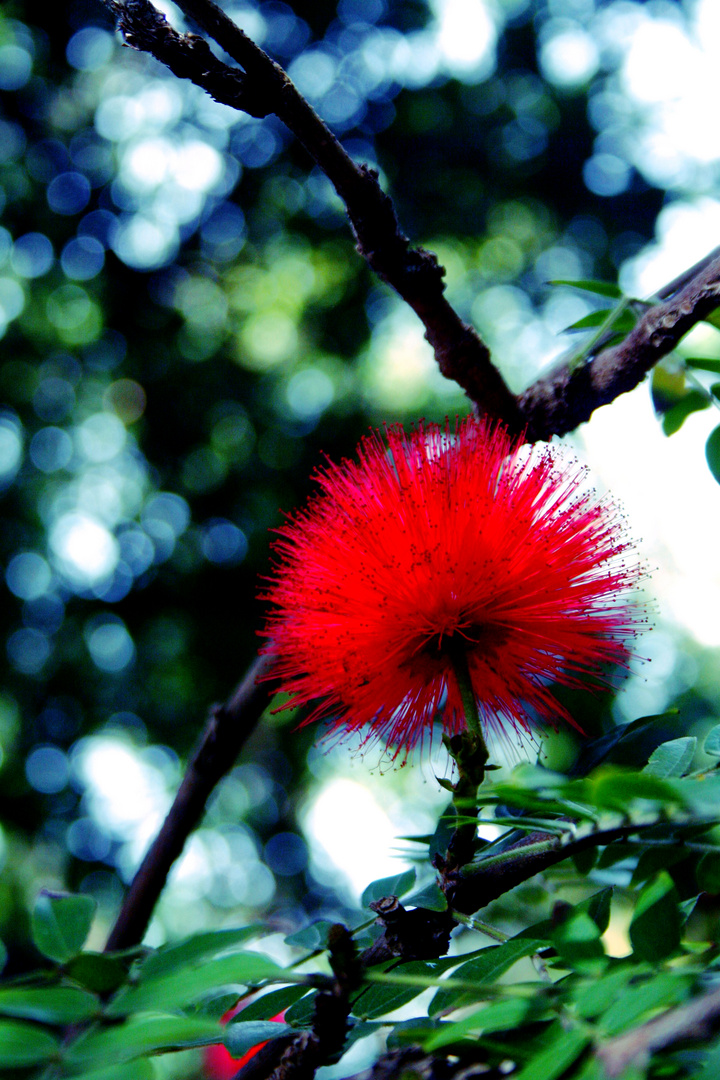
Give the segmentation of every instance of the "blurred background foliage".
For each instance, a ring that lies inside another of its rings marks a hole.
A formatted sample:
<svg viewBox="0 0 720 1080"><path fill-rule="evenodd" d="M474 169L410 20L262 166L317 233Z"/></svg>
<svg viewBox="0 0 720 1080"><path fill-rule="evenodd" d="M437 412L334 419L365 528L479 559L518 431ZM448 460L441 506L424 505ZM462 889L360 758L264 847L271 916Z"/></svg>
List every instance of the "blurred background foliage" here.
<svg viewBox="0 0 720 1080"><path fill-rule="evenodd" d="M94 947L101 947L127 882L164 815L211 702L226 698L257 648L257 580L268 566L270 528L305 497L322 455L348 456L368 425L466 412L464 397L439 375L416 318L362 264L329 184L277 122L238 115L117 41L106 9L94 0L38 5L9 0L0 13L0 328L2 353L0 418L2 686L0 700L0 935L6 975L38 963L27 932L27 905L41 885L89 892L101 905ZM377 165L412 239L435 251L446 266L449 298L484 335L511 386L519 391L574 340L558 333L598 305L591 295L546 284L557 278L618 279L628 291L646 295L712 248L720 219L720 134L704 108L717 97L720 14L714 0L312 0L245 2L224 8L281 63L356 158ZM286 933L316 916L338 917L371 878L398 870L393 836L431 830L442 799L429 767L373 776L344 749L326 756L314 746L317 731L294 729L293 714L269 715L219 792L175 872L151 927L151 943L198 929L266 917ZM641 650L657 662L651 689L634 675L624 702L578 698L576 714L589 732L679 703L682 717L668 735L709 728L719 708L714 653L672 628L659 629ZM570 761L569 736L557 740L555 761ZM720 356L714 329L702 347ZM528 886L524 903L547 902ZM182 27L177 8L158 4Z"/></svg>

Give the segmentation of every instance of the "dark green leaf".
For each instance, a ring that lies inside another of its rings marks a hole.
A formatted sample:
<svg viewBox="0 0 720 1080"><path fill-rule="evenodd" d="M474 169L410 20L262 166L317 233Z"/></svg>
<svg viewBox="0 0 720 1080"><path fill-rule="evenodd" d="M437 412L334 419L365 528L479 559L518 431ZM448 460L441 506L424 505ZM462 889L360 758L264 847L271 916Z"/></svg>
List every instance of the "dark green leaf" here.
<svg viewBox="0 0 720 1080"><path fill-rule="evenodd" d="M688 416L697 411L701 411L709 407L711 403L710 398L707 394L699 390L691 390L664 414L662 422L662 428L665 435L670 436L679 430Z"/></svg>
<svg viewBox="0 0 720 1080"><path fill-rule="evenodd" d="M594 962L605 957L599 927L587 912L574 911L569 918L562 922L555 930L552 939L558 953L566 965L582 969L588 961Z"/></svg>
<svg viewBox="0 0 720 1080"><path fill-rule="evenodd" d="M593 919L601 934L605 932L609 924L610 908L614 887L608 886L573 907L575 912L586 912ZM512 941L527 940L533 941L536 947L534 951L548 944L556 928L556 923L551 918L531 926L516 936Z"/></svg>
<svg viewBox="0 0 720 1080"><path fill-rule="evenodd" d="M572 776L585 776L607 759L620 764L641 765L646 763L649 744L657 745L666 738L666 734L676 722L677 708L664 713L639 718L633 722L615 727L599 738L585 743L572 770Z"/></svg>
<svg viewBox="0 0 720 1080"><path fill-rule="evenodd" d="M578 1058L590 1041L590 1034L576 1029L566 1030L558 1020L549 1028L543 1041L544 1047L517 1075L517 1080L557 1080Z"/></svg>
<svg viewBox="0 0 720 1080"><path fill-rule="evenodd" d="M415 907L419 907L434 911L443 911L447 909L448 905L446 897L435 881L434 881L424 888L413 893L405 898L405 904Z"/></svg>
<svg viewBox="0 0 720 1080"><path fill-rule="evenodd" d="M302 985L293 985L269 992L258 997L242 1009L242 1020L267 1020L278 1015L303 997L307 992L307 988Z"/></svg>
<svg viewBox="0 0 720 1080"><path fill-rule="evenodd" d="M400 898L410 891L415 884L416 876L415 868L411 868L403 873L371 882L363 892L361 899L361 907L368 908L370 904L385 897L394 896Z"/></svg>
<svg viewBox="0 0 720 1080"><path fill-rule="evenodd" d="M644 849L641 854L631 880L633 886L640 884L652 877L660 870L668 870L679 863L689 859L689 852L678 843L677 847L662 847L656 848L652 847Z"/></svg>
<svg viewBox="0 0 720 1080"><path fill-rule="evenodd" d="M43 1064L53 1059L59 1048L58 1040L50 1033L36 1025L10 1021L0 1021L0 1068L8 1068Z"/></svg>
<svg viewBox="0 0 720 1080"><path fill-rule="evenodd" d="M286 1011L285 1018L286 1022L291 1024L295 1027L306 1027L310 1025L314 1014L315 1002L317 995L317 991L313 990L301 998Z"/></svg>
<svg viewBox="0 0 720 1080"><path fill-rule="evenodd" d="M651 1013L658 1009L682 1002L688 995L690 977L677 973L660 972L652 974L646 981L625 988L601 1019L600 1026L607 1035L614 1036L640 1023ZM634 974L636 979L639 973L635 970Z"/></svg>
<svg viewBox="0 0 720 1080"><path fill-rule="evenodd" d="M705 450L707 463L712 474L715 480L720 484L720 424L711 433L707 440Z"/></svg>
<svg viewBox="0 0 720 1080"><path fill-rule="evenodd" d="M668 367L661 363L654 367L651 377L651 393L654 409L658 415L662 415L684 398L688 391L685 371L674 366Z"/></svg>
<svg viewBox="0 0 720 1080"><path fill-rule="evenodd" d="M479 955L463 964L454 973L454 978L477 982L478 990L439 987L428 1007L429 1016L436 1016L476 1002L484 984L492 984L519 960L536 952L546 942L527 938L516 938L497 946L491 946L481 951Z"/></svg>
<svg viewBox="0 0 720 1080"><path fill-rule="evenodd" d="M620 288L615 284L608 282L589 280L579 280L575 281L563 279L554 279L547 283L553 286L567 286L590 292L612 298L618 299L622 298L623 294Z"/></svg>
<svg viewBox="0 0 720 1080"><path fill-rule="evenodd" d="M714 895L720 894L720 850L717 852L707 852L699 860L696 871L696 877L698 888L702 891Z"/></svg>
<svg viewBox="0 0 720 1080"><path fill-rule="evenodd" d="M664 779L684 776L691 768L697 745L697 738L688 736L675 739L662 744L654 750L649 759L647 766L643 769L643 773Z"/></svg>
<svg viewBox="0 0 720 1080"><path fill-rule="evenodd" d="M109 1016L121 1016L148 1009L161 1010L180 1008L203 997L209 992L229 985L250 986L260 983L269 978L283 977L285 971L268 958L258 953L239 952L228 956L216 958L196 967L190 967L184 970L171 970L161 975L154 974L151 978L143 978L144 969L140 970L140 984L121 992L106 1008Z"/></svg>
<svg viewBox="0 0 720 1080"><path fill-rule="evenodd" d="M39 987L33 988L15 987L0 990L0 1015L38 1021L49 1024L70 1024L90 1019L99 1011L99 1003L97 998L83 990L70 987Z"/></svg>
<svg viewBox="0 0 720 1080"><path fill-rule="evenodd" d="M388 983L372 983L358 994L353 1004L353 1014L364 1019L375 1019L399 1008L425 992L427 985L408 986ZM434 961L412 961L393 967L389 973L393 975L414 976L429 980L439 980L448 965L442 961L450 958ZM453 959L456 965L459 961L457 957Z"/></svg>
<svg viewBox="0 0 720 1080"><path fill-rule="evenodd" d="M717 359L692 357L684 359L685 366L689 368L703 370L716 374L720 374L720 360Z"/></svg>
<svg viewBox="0 0 720 1080"><path fill-rule="evenodd" d="M67 964L67 974L75 981L92 991L103 994L109 993L118 989L127 978L127 974L123 965L116 957L90 952L82 952Z"/></svg>
<svg viewBox="0 0 720 1080"><path fill-rule="evenodd" d="M36 900L32 914L32 934L35 945L43 955L58 963L66 963L80 952L89 932L96 906L95 900L89 896L79 895L59 894L43 891Z"/></svg>
<svg viewBox="0 0 720 1080"><path fill-rule="evenodd" d="M642 959L654 962L664 959L670 955L679 947L682 921L678 905L679 899L672 879L666 871L660 871L656 878L647 884L639 894L629 932L630 940L636 955Z"/></svg>
<svg viewBox="0 0 720 1080"><path fill-rule="evenodd" d="M252 925L240 928L205 932L194 935L174 944L161 947L144 961L141 971L141 979L158 975L225 954L238 951L238 947L250 939L266 933L266 929L260 926Z"/></svg>
<svg viewBox="0 0 720 1080"><path fill-rule="evenodd" d="M93 1065L100 1061L126 1062L150 1053L185 1049L204 1046L222 1042L226 1033L224 1027L214 1021L202 1018L155 1014L135 1017L122 1024L88 1032L82 1036L67 1049L64 1059L72 1067Z"/></svg>
<svg viewBox="0 0 720 1080"><path fill-rule="evenodd" d="M626 812L634 798L665 805L683 803L678 790L665 780L642 773L638 773L607 767L603 767L584 781L582 790L588 800L599 806Z"/></svg>
<svg viewBox="0 0 720 1080"><path fill-rule="evenodd" d="M590 313L565 328L565 332L598 328L603 324L611 313L612 309L603 309ZM635 327L636 319L631 310L625 310L619 314L612 324L612 332L616 334L627 334Z"/></svg>
<svg viewBox="0 0 720 1080"><path fill-rule="evenodd" d="M254 1021L246 1021L239 1019L228 1024L225 1036L224 1043L231 1056L238 1058L260 1044L289 1033L294 1033L294 1029L286 1023L274 1022L260 1020Z"/></svg>
<svg viewBox="0 0 720 1080"><path fill-rule="evenodd" d="M98 1069L92 1068L88 1071L84 1070L73 1073L73 1080L114 1080L154 1080L156 1074L150 1062L146 1058L128 1063L111 1065Z"/></svg>
<svg viewBox="0 0 720 1080"><path fill-rule="evenodd" d="M286 944L293 946L299 946L307 949L313 951L326 948L329 929L335 924L327 920L319 920L288 936L285 940Z"/></svg>
<svg viewBox="0 0 720 1080"><path fill-rule="evenodd" d="M703 745L703 751L709 756L720 758L720 725L716 725L708 732Z"/></svg>
<svg viewBox="0 0 720 1080"><path fill-rule="evenodd" d="M598 851L594 848L588 848L572 855L572 860L576 868L581 875L586 876L595 867L598 857Z"/></svg>
<svg viewBox="0 0 720 1080"><path fill-rule="evenodd" d="M635 974L635 968L629 965L611 971L582 985L574 1000L574 1007L578 1015L585 1019L592 1019L609 1009L617 1000Z"/></svg>
<svg viewBox="0 0 720 1080"><path fill-rule="evenodd" d="M526 999L515 998L487 1005L458 1021L444 1024L435 1032L427 1036L423 1042L423 1048L427 1053L452 1044L469 1035L512 1029L517 1028L527 1021L530 1013L534 1014L532 1019L537 1019L538 1004Z"/></svg>

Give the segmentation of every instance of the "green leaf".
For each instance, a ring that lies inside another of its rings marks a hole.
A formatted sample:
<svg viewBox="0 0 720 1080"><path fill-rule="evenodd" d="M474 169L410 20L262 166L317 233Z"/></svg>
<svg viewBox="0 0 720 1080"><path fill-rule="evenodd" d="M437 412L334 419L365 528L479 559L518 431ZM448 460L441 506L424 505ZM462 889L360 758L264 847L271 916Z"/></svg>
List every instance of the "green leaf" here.
<svg viewBox="0 0 720 1080"><path fill-rule="evenodd" d="M671 877L666 871L660 871L656 877L643 888L638 897L629 930L630 940L635 954L642 959L657 962L671 955L678 947L680 943L682 921L679 909L679 898Z"/></svg>
<svg viewBox="0 0 720 1080"><path fill-rule="evenodd" d="M581 1018L590 1020L602 1014L614 1004L636 973L633 966L628 965L611 971L582 985L574 1000L574 1007L577 1013Z"/></svg>
<svg viewBox="0 0 720 1080"><path fill-rule="evenodd" d="M127 979L127 973L123 965L116 957L90 952L82 952L68 963L66 969L68 976L89 990L102 994L110 993L118 989Z"/></svg>
<svg viewBox="0 0 720 1080"><path fill-rule="evenodd" d="M575 912L584 912L590 915L602 935L609 926L611 903L613 892L613 887L609 885L573 907ZM555 930L556 926L554 919L547 919L531 926L517 935L511 940L516 941L528 939L534 941L535 947L534 951L547 945Z"/></svg>
<svg viewBox="0 0 720 1080"><path fill-rule="evenodd" d="M487 1005L456 1022L442 1024L437 1031L426 1037L422 1044L425 1051L430 1052L457 1042L465 1036L517 1028L527 1021L529 1015L533 1012L533 1019L537 1019L538 1003L526 999L515 998Z"/></svg>
<svg viewBox="0 0 720 1080"><path fill-rule="evenodd" d="M302 997L286 1011L285 1018L286 1022L291 1024L295 1027L306 1027L310 1025L313 1018L316 1000L318 991L314 990Z"/></svg>
<svg viewBox="0 0 720 1080"><path fill-rule="evenodd" d="M710 372L716 374L720 374L720 360L716 359L692 357L683 359L686 367Z"/></svg>
<svg viewBox="0 0 720 1080"><path fill-rule="evenodd" d="M566 327L564 332L577 331L596 328L602 325L611 313L612 309L607 308L592 312ZM627 310L620 313L612 325L612 334L625 334L633 330L637 320L631 311Z"/></svg>
<svg viewBox="0 0 720 1080"><path fill-rule="evenodd" d="M717 852L707 852L700 858L696 870L696 877L698 888L702 891L714 895L720 894L720 850Z"/></svg>
<svg viewBox="0 0 720 1080"><path fill-rule="evenodd" d="M706 459L711 473L716 481L720 484L720 424L711 433L707 440L705 449Z"/></svg>
<svg viewBox="0 0 720 1080"><path fill-rule="evenodd" d="M168 946L162 946L145 960L142 966L141 979L178 969L225 954L238 951L238 947L249 939L267 933L266 929L256 924L242 928L203 932Z"/></svg>
<svg viewBox="0 0 720 1080"><path fill-rule="evenodd" d="M472 990L441 986L433 997L428 1007L428 1014L433 1017L458 1008L476 1003L484 985L493 983L519 960L531 955L544 946L546 942L527 938L515 938L498 946L491 946L480 951L479 955L458 967L454 973L453 978L473 981L477 984L478 990Z"/></svg>
<svg viewBox="0 0 720 1080"><path fill-rule="evenodd" d="M571 287L616 299L622 298L623 294L621 289L615 283L591 280L577 280L555 279L548 282L549 285L556 286L566 286Z"/></svg>
<svg viewBox="0 0 720 1080"><path fill-rule="evenodd" d="M252 986L271 978L280 978L287 973L268 958L258 953L239 952L228 956L216 958L201 965L183 970L172 970L161 975L154 974L150 979L144 978L144 967L140 972L140 983L121 992L107 1007L107 1015L117 1017L145 1010L165 1010L181 1008L213 991L229 985Z"/></svg>
<svg viewBox="0 0 720 1080"><path fill-rule="evenodd" d="M361 1019L374 1019L396 1010L414 999L427 990L427 985L403 985L388 983L371 983L367 988L360 991L353 1003L353 1013ZM439 981L441 975L450 964L458 965L459 957L428 961L411 961L392 968L391 975L396 976L410 976Z"/></svg>
<svg viewBox="0 0 720 1080"><path fill-rule="evenodd" d="M720 725L716 725L708 732L703 745L703 751L709 756L720 758Z"/></svg>
<svg viewBox="0 0 720 1080"><path fill-rule="evenodd" d="M53 1035L36 1025L10 1021L0 1021L0 1068L37 1065L45 1063L55 1058L59 1049L59 1042Z"/></svg>
<svg viewBox="0 0 720 1080"><path fill-rule="evenodd" d="M589 914L581 911L575 911L555 929L552 940L558 953L563 960L572 967L582 969L588 960L594 962L605 957L599 928Z"/></svg>
<svg viewBox="0 0 720 1080"><path fill-rule="evenodd" d="M120 1064L148 1054L164 1051L173 1051L222 1043L226 1033L225 1027L214 1021L203 1018L150 1014L133 1018L122 1024L91 1031L82 1036L66 1050L64 1060L73 1067L92 1065L99 1061L112 1060Z"/></svg>
<svg viewBox="0 0 720 1080"><path fill-rule="evenodd" d="M319 920L285 938L285 943L292 946L299 946L312 951L327 948L328 932L334 924L327 920Z"/></svg>
<svg viewBox="0 0 720 1080"><path fill-rule="evenodd" d="M0 1015L36 1021L49 1024L70 1024L90 1019L99 1012L99 1003L97 998L83 990L70 987L39 987L33 988L15 987L0 990Z"/></svg>
<svg viewBox="0 0 720 1080"><path fill-rule="evenodd" d="M74 1072L73 1080L123 1080L154 1080L156 1074L150 1062L145 1059L128 1063L111 1065L98 1069L92 1068L88 1071L84 1069L80 1072Z"/></svg>
<svg viewBox="0 0 720 1080"><path fill-rule="evenodd" d="M242 1020L268 1020L284 1011L307 994L307 988L302 985L294 985L281 988L261 995L244 1007L242 1011Z"/></svg>
<svg viewBox="0 0 720 1080"><path fill-rule="evenodd" d="M434 881L422 889L415 892L405 898L405 904L438 912L447 910L448 903L446 898L436 881Z"/></svg>
<svg viewBox="0 0 720 1080"><path fill-rule="evenodd" d="M661 972L654 973L643 982L626 987L599 1021L600 1028L609 1036L613 1036L637 1025L652 1012L682 1002L688 995L690 982L693 977L674 973ZM636 980L639 974L636 966L632 973Z"/></svg>
<svg viewBox="0 0 720 1080"><path fill-rule="evenodd" d="M415 884L416 876L416 869L412 868L402 873L394 876L376 880L370 883L363 892L361 899L361 906L368 909L370 904L378 901L385 897L392 896L400 898L409 892Z"/></svg>
<svg viewBox="0 0 720 1080"><path fill-rule="evenodd" d="M710 397L705 393L699 390L691 390L664 414L662 422L662 428L665 435L669 436L677 432L682 426L687 417L693 413L707 408L711 405Z"/></svg>
<svg viewBox="0 0 720 1080"><path fill-rule="evenodd" d="M549 1028L543 1041L544 1047L517 1075L516 1080L556 1080L574 1063L590 1042L590 1036L585 1032L577 1030L566 1030L560 1022L556 1022Z"/></svg>
<svg viewBox="0 0 720 1080"><path fill-rule="evenodd" d="M654 750L649 759L647 766L642 770L644 774L664 779L684 776L691 768L697 745L697 738L689 736L675 739L662 744Z"/></svg>
<svg viewBox="0 0 720 1080"><path fill-rule="evenodd" d="M89 896L52 893L48 891L42 891L36 900L31 919L33 941L40 952L45 956L58 963L64 964L80 953L89 932L96 906L95 900Z"/></svg>
<svg viewBox="0 0 720 1080"><path fill-rule="evenodd" d="M664 805L682 804L683 800L678 790L665 780L649 775L606 766L601 768L582 782L582 792L586 794L586 800L599 806L625 813L634 799L639 799Z"/></svg>
<svg viewBox="0 0 720 1080"><path fill-rule="evenodd" d="M295 1034L295 1029L286 1023L265 1021L261 1020L253 1021L238 1020L228 1024L224 1040L224 1044L231 1056L239 1058L249 1050L255 1048L260 1044L289 1033Z"/></svg>

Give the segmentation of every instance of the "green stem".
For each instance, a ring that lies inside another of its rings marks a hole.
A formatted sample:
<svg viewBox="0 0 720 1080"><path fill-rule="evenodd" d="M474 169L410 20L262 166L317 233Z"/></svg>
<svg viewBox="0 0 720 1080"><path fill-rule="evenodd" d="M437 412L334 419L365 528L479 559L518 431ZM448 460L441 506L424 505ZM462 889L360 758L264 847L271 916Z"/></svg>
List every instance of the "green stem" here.
<svg viewBox="0 0 720 1080"><path fill-rule="evenodd" d="M467 729L475 738L478 744L485 745L482 730L481 723L469 668L466 649L461 646L452 648L451 656L456 679L461 698Z"/></svg>

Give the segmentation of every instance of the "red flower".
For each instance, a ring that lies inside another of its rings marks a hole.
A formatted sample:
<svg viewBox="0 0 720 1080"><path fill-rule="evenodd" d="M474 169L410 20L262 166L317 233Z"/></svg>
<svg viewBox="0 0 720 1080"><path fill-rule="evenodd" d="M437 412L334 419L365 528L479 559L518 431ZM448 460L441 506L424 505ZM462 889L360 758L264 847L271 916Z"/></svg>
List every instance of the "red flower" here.
<svg viewBox="0 0 720 1080"><path fill-rule="evenodd" d="M644 619L633 591L643 573L616 505L587 489L587 470L558 446L528 447L499 426L467 418L455 430L426 424L406 435L399 427L388 430L389 454L377 432L362 440L358 461L326 466L316 476L322 491L278 530L277 562L264 597L274 605L265 630L281 689L293 696L284 707L314 703L309 719L331 718L331 731L343 735L370 726L364 740L382 736L399 754L421 742L441 709L445 731L451 735L466 727L452 660L453 650L464 649L482 724L502 732L572 718L553 696L549 683L577 687L588 675L596 685L608 684L607 665L627 664L629 642Z"/></svg>
<svg viewBox="0 0 720 1080"><path fill-rule="evenodd" d="M203 1054L203 1072L207 1080L231 1080L243 1066L257 1054L260 1049L266 1045L269 1040L265 1040L247 1051L239 1058L233 1058L223 1044L216 1044L205 1047ZM241 1011L249 1003L249 999L244 998L222 1016L221 1023L226 1023ZM274 1021L283 1023L285 1016L285 1010L270 1019Z"/></svg>

